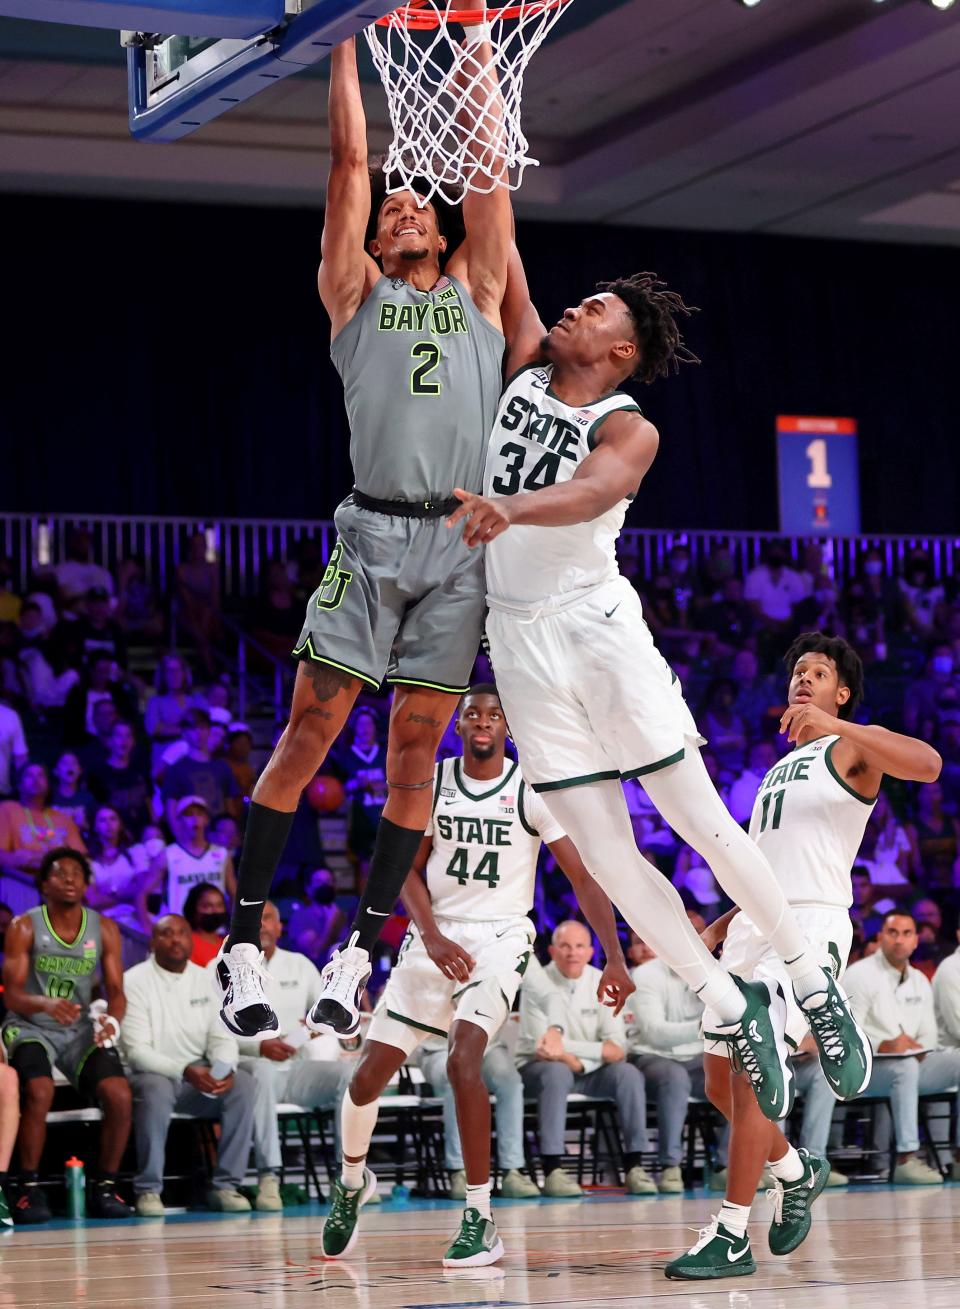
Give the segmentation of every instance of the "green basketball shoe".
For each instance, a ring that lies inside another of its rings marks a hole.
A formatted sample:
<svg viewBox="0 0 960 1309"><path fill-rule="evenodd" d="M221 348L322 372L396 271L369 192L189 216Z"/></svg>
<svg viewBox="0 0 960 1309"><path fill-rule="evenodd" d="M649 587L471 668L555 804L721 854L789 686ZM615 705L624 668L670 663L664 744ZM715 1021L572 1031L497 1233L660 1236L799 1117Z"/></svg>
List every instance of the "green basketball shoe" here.
<svg viewBox="0 0 960 1309"><path fill-rule="evenodd" d="M794 1097L794 1076L784 1035L787 1013L785 1000L779 985L772 1000L766 984L759 982L746 982L734 974L729 974L744 997L746 1009L739 1023L719 1028L718 1034L727 1040L733 1065L747 1073L762 1112L770 1120L776 1122L788 1116L792 1109Z"/></svg>
<svg viewBox="0 0 960 1309"><path fill-rule="evenodd" d="M13 1227L13 1220L8 1203L2 1188L0 1188L0 1226L5 1227Z"/></svg>
<svg viewBox="0 0 960 1309"><path fill-rule="evenodd" d="M810 996L805 1003L798 1001L818 1047L821 1069L835 1097L841 1100L854 1099L863 1092L871 1078L873 1057L870 1042L851 1012L845 995L828 970L824 968L825 984L822 1003L809 1008Z"/></svg>
<svg viewBox="0 0 960 1309"><path fill-rule="evenodd" d="M465 1208L459 1231L442 1258L443 1267L477 1267L493 1264L503 1256L504 1248L492 1219L484 1219L476 1208Z"/></svg>
<svg viewBox="0 0 960 1309"><path fill-rule="evenodd" d="M363 1184L355 1190L346 1189L339 1179L334 1182L331 1200L331 1210L323 1226L321 1236L323 1257L330 1259L345 1258L352 1250L359 1235L358 1226L359 1209L368 1201L376 1189L377 1181L371 1170L365 1168Z"/></svg>
<svg viewBox="0 0 960 1309"><path fill-rule="evenodd" d="M715 1215L709 1226L700 1231L697 1243L688 1251L667 1265L664 1271L667 1278L678 1280L703 1280L748 1275L756 1272L756 1264L752 1255L748 1235L739 1236L727 1229Z"/></svg>
<svg viewBox="0 0 960 1309"><path fill-rule="evenodd" d="M808 1235L811 1224L811 1207L826 1185L830 1174L829 1161L825 1158L814 1155L802 1148L798 1152L804 1164L804 1175L795 1182L784 1183L774 1177L774 1184L766 1194L774 1203L774 1215L768 1236L769 1249L775 1255L786 1255L795 1250Z"/></svg>

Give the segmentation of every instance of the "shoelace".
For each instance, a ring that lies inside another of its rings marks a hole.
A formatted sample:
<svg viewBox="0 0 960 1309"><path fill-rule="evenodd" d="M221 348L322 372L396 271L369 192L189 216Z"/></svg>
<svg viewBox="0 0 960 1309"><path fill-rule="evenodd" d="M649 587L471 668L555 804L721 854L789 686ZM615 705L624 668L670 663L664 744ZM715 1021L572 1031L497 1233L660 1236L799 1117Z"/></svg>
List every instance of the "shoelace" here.
<svg viewBox="0 0 960 1309"><path fill-rule="evenodd" d="M464 1217L458 1234L454 1242L454 1246L471 1245L477 1242L480 1237L484 1221L482 1217L475 1220L468 1219Z"/></svg>
<svg viewBox="0 0 960 1309"><path fill-rule="evenodd" d="M842 1062L846 1056L846 1046L831 1006L828 1003L818 1009L804 1011L806 1019L818 1038L827 1057L832 1060Z"/></svg>
<svg viewBox="0 0 960 1309"><path fill-rule="evenodd" d="M741 1028L741 1034L731 1038L731 1044L737 1055L737 1061L741 1070L745 1072L755 1090L762 1087L763 1080L759 1062L754 1051Z"/></svg>
<svg viewBox="0 0 960 1309"><path fill-rule="evenodd" d="M239 1010L254 1004L266 1004L262 981L265 973L259 964L241 960L231 960L230 977L233 989L234 1007Z"/></svg>
<svg viewBox="0 0 960 1309"><path fill-rule="evenodd" d="M335 1229L345 1227L349 1218L355 1216L347 1211L355 1207L351 1203L355 1197L342 1188L337 1195L335 1202L327 1219L327 1224ZM359 1196L360 1190L355 1194Z"/></svg>
<svg viewBox="0 0 960 1309"><path fill-rule="evenodd" d="M786 1191L781 1180L774 1177L774 1185L766 1191L766 1198L774 1203L774 1223L779 1226L785 1221L792 1222L802 1219L806 1210L806 1203L805 1186L793 1187Z"/></svg>
<svg viewBox="0 0 960 1309"><path fill-rule="evenodd" d="M324 989L327 993L334 993L351 995L357 984L360 976L366 966L367 960L357 958L357 952L348 945L344 950L335 953L328 966L331 970L329 980L325 982Z"/></svg>
<svg viewBox="0 0 960 1309"><path fill-rule="evenodd" d="M697 1232L697 1240L689 1253L696 1253L705 1245L717 1235L718 1227L718 1220L715 1216L710 1224L703 1228L689 1228L688 1230Z"/></svg>

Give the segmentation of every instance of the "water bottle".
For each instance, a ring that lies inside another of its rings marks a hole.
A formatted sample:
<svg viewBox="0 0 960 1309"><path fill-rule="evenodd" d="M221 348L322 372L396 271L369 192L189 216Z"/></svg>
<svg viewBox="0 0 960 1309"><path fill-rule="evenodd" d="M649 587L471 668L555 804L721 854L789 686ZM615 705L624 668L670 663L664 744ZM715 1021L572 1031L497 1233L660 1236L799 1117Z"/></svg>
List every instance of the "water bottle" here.
<svg viewBox="0 0 960 1309"><path fill-rule="evenodd" d="M410 1195L409 1189L403 1182L395 1182L392 1188L391 1197L392 1201L404 1202L408 1200Z"/></svg>
<svg viewBox="0 0 960 1309"><path fill-rule="evenodd" d="M84 1162L72 1156L65 1164L65 1179L67 1199L67 1212L69 1217L73 1219L83 1219L86 1215L86 1195Z"/></svg>

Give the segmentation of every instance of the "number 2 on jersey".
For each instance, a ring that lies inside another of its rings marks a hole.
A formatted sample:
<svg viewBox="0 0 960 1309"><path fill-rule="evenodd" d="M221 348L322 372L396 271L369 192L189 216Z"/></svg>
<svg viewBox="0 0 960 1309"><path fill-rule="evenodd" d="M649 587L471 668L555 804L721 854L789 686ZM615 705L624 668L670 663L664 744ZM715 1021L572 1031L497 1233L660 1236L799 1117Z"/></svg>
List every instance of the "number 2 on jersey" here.
<svg viewBox="0 0 960 1309"><path fill-rule="evenodd" d="M472 874L472 880L485 881L492 890L499 882L498 863L498 851L486 851ZM447 875L456 877L461 886L466 886L471 877L468 867L468 850L460 846L455 852L446 871Z"/></svg>
<svg viewBox="0 0 960 1309"><path fill-rule="evenodd" d="M771 826L771 830L780 829L785 789L781 789L774 793L767 793L763 798L762 803L760 832L766 831L771 801L773 799L773 812Z"/></svg>
<svg viewBox="0 0 960 1309"><path fill-rule="evenodd" d="M437 381L428 381L429 374L435 370L441 361L441 351L437 343L425 341L414 344L411 350L411 357L421 361L411 372L411 394L421 396L438 396L441 392L441 383Z"/></svg>
<svg viewBox="0 0 960 1309"><path fill-rule="evenodd" d="M492 488L494 492L504 495L514 495L521 488L521 477L527 452L524 447L514 442L508 442L501 449L499 453L501 459L506 457L507 461L500 475L493 479ZM524 490L535 490L542 489L555 483L560 464L560 455L544 451L522 482Z"/></svg>

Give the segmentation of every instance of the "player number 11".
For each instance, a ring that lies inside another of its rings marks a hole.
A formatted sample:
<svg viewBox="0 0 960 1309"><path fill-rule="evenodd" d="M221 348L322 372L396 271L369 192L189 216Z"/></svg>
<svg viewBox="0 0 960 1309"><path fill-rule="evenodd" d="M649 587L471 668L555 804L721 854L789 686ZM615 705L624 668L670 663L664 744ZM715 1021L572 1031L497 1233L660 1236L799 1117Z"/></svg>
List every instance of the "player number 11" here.
<svg viewBox="0 0 960 1309"><path fill-rule="evenodd" d="M773 812L771 826L771 830L776 830L780 827L785 789L782 789L774 793L768 793L763 797L762 804L760 832L765 831L767 826L771 801L773 801Z"/></svg>

